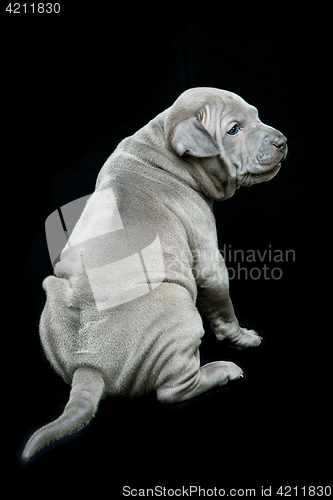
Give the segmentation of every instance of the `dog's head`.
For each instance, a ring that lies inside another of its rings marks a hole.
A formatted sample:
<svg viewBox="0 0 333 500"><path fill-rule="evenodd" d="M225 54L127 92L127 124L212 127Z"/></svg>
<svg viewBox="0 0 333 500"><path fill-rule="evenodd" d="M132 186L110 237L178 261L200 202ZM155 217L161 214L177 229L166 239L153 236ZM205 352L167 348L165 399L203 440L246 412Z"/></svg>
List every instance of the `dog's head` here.
<svg viewBox="0 0 333 500"><path fill-rule="evenodd" d="M277 130L262 123L259 119L257 109L235 94L227 91L211 88L195 88L184 92L175 102L168 112L165 124L165 130L168 147L184 159L184 163L202 187L203 191L211 198L220 200L230 197L239 186L247 186L269 180L275 176L281 167L281 162L287 155L287 139Z"/></svg>

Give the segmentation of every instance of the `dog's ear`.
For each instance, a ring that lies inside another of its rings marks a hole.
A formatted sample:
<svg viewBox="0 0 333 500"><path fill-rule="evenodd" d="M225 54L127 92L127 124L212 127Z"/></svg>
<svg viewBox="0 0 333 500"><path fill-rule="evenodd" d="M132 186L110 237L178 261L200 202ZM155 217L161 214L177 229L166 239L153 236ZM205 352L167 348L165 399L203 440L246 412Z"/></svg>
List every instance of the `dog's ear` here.
<svg viewBox="0 0 333 500"><path fill-rule="evenodd" d="M220 153L220 148L214 139L202 124L197 116L183 120L176 125L171 143L173 148L179 156L183 156L184 154L188 154L192 156L202 158L216 156Z"/></svg>

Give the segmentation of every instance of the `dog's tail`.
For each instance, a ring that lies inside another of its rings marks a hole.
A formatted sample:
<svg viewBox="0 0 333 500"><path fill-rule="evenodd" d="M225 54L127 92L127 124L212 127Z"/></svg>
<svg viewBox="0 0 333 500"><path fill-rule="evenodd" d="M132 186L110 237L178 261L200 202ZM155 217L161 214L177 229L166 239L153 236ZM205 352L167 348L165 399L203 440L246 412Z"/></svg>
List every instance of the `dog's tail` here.
<svg viewBox="0 0 333 500"><path fill-rule="evenodd" d="M105 386L104 381L100 373L95 369L88 367L80 367L75 372L72 383L72 387L69 400L62 414L59 418L36 431L31 437L26 445L22 455L23 460L29 460L36 452L50 443L78 431L87 424L88 424L95 414L100 400L102 398Z"/></svg>

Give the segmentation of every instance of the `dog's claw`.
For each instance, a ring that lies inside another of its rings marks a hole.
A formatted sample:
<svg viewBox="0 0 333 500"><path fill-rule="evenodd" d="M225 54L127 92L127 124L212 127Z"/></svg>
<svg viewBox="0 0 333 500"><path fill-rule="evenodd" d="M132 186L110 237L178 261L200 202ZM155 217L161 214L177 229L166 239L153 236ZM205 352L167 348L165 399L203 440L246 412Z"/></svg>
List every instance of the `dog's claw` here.
<svg viewBox="0 0 333 500"><path fill-rule="evenodd" d="M243 378L244 378L244 376L241 372L240 377Z"/></svg>

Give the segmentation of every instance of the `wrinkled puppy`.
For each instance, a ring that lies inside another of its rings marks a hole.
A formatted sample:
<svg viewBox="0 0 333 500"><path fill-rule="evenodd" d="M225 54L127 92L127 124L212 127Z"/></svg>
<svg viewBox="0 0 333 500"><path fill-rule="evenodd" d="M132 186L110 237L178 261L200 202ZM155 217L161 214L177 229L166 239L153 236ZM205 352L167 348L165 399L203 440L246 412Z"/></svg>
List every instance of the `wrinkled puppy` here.
<svg viewBox="0 0 333 500"><path fill-rule="evenodd" d="M230 198L237 188L269 180L276 175L287 152L286 139L280 132L262 123L255 108L233 93L212 88L196 88L184 92L173 105L132 136L123 140L106 162L98 176L95 191L88 200L55 267L55 276L48 276L43 283L47 298L40 322L40 336L46 355L54 368L72 388L68 404L59 418L35 432L25 447L23 458L28 459L46 444L78 430L91 420L103 396L137 396L156 390L158 400L163 403L180 402L198 395L215 386L221 386L242 376L242 370L232 362L216 361L200 367L199 348L204 331L201 318L195 304L198 300L219 340L226 340L238 349L258 346L261 340L255 331L239 327L229 295L227 269L219 251L212 207L213 201Z"/></svg>

